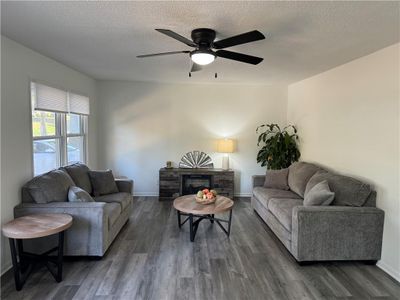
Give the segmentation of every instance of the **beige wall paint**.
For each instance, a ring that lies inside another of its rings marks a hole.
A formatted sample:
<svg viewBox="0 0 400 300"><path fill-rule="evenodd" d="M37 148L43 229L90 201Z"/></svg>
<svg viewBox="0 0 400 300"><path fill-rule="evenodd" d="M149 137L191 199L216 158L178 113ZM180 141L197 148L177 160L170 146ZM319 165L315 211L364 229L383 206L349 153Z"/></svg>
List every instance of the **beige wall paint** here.
<svg viewBox="0 0 400 300"><path fill-rule="evenodd" d="M96 92L96 85L94 80L57 62L27 48L7 38L2 36L1 41L1 161L1 225L13 218L13 207L20 203L20 188L22 184L31 178L33 173L32 166L32 158L30 104L30 97L29 84L32 79L41 81L57 87L68 89L88 95L91 100L91 114L89 118L88 131L89 165L96 167L97 158L96 153L96 108L95 104ZM1 272L9 268L11 264L8 241L2 237L1 254Z"/></svg>
<svg viewBox="0 0 400 300"><path fill-rule="evenodd" d="M212 84L162 84L137 82L103 81L98 84L99 106L99 161L101 168L112 168L117 175L124 175L134 179L135 183L134 193L138 195L158 195L158 172L168 159L178 165L182 155L189 151L200 150L209 154L213 160L215 167L221 167L222 154L215 153L214 140L225 136L237 140L237 152L230 154L230 165L235 171L235 192L239 195L251 195L251 176L255 174L263 174L266 170L255 163L257 150L255 129L259 125L266 122L286 123L287 88L283 87L224 85Z"/></svg>
<svg viewBox="0 0 400 300"><path fill-rule="evenodd" d="M298 126L301 139L302 160L316 162L345 174L350 174L372 183L378 192L377 206L385 211L385 222L382 260L378 264L400 281L400 233L399 150L400 134L399 121L399 43L374 53L297 83L290 85L288 89L288 121Z"/></svg>

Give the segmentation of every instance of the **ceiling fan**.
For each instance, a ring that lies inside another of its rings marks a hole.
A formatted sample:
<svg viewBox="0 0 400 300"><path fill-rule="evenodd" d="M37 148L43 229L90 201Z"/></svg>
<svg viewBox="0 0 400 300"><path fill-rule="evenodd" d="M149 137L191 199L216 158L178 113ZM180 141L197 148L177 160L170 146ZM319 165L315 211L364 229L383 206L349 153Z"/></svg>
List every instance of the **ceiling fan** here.
<svg viewBox="0 0 400 300"><path fill-rule="evenodd" d="M201 66L210 64L218 57L229 59L245 63L257 65L264 59L262 58L240 53L224 50L221 49L265 39L265 36L260 32L256 30L234 36L221 40L215 41L216 33L214 30L206 28L201 28L195 29L191 32L192 41L168 29L155 29L155 30L196 49L191 51L187 50L158 53L142 55L136 56L140 58L185 53L189 54L193 62L192 67L190 72L193 72L201 70Z"/></svg>

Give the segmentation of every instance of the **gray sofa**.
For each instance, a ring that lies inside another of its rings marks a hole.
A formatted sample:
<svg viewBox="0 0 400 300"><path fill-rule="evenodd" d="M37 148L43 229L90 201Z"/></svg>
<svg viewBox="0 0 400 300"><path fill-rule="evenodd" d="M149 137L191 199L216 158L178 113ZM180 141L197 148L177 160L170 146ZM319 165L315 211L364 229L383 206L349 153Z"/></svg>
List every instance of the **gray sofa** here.
<svg viewBox="0 0 400 300"><path fill-rule="evenodd" d="M273 189L264 187L265 176L261 175L253 176L253 191L251 202L253 208L280 240L298 262L344 260L360 260L374 263L381 258L382 241L384 218L384 212L376 207L376 192L371 190L370 186L353 178L326 171L315 165L303 162L290 165L288 173L288 182L289 190ZM303 206L303 197L311 187L322 180L327 180L330 188L336 194L332 204L328 206Z"/></svg>
<svg viewBox="0 0 400 300"><path fill-rule="evenodd" d="M93 196L91 182L88 174L89 168L82 164L74 164L43 174L32 179L22 187L22 203L14 208L14 216L18 217L30 214L47 213L63 213L70 214L73 218L73 225L65 233L64 254L68 256L103 256L123 226L128 221L132 208L132 200L133 181L121 179L115 181L119 192L95 197L93 202L68 202L68 188L73 185L81 188ZM32 241L26 240L26 246L28 250L36 252L44 251L49 249L49 244L56 244L56 237L53 236Z"/></svg>

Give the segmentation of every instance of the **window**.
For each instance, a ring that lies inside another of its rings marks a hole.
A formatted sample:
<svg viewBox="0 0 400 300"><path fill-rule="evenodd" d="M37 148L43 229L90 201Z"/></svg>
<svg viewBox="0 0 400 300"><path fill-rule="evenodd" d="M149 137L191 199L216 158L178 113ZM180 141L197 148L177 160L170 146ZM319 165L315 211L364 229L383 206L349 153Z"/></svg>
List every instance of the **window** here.
<svg viewBox="0 0 400 300"><path fill-rule="evenodd" d="M31 85L32 119L33 155L34 175L38 175L63 165L79 162L86 163L87 135L86 137L87 120L89 113L89 98L32 82Z"/></svg>

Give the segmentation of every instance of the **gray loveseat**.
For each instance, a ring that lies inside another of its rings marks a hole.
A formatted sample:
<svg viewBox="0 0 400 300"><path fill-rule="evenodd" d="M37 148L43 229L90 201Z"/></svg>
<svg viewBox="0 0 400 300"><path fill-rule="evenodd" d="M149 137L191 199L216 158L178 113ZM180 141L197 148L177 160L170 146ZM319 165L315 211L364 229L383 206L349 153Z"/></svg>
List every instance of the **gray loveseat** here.
<svg viewBox="0 0 400 300"><path fill-rule="evenodd" d="M68 202L68 193L70 185L79 187L92 195L92 185L88 174L89 168L82 164L74 164L43 174L32 179L22 187L22 203L14 208L14 216L18 217L30 214L47 213L65 213L73 216L73 226L66 231L64 254L70 256L103 256L106 251L123 226L128 221L132 208L132 197L133 181L121 179L115 181L119 192L111 194L94 197L95 202ZM49 244L56 244L55 236L31 241L27 241L27 249L36 252L44 251L49 249Z"/></svg>
<svg viewBox="0 0 400 300"><path fill-rule="evenodd" d="M253 177L253 194L251 200L252 207L281 241L298 262L338 260L361 260L373 263L380 259L381 255L384 216L384 212L376 207L376 192L371 190L370 186L353 178L326 171L315 165L309 163L301 162L290 165L288 173L288 182L289 190L275 189L264 187L265 176L259 175ZM328 206L303 206L303 197L313 185L326 179L331 190L336 193L332 204Z"/></svg>

